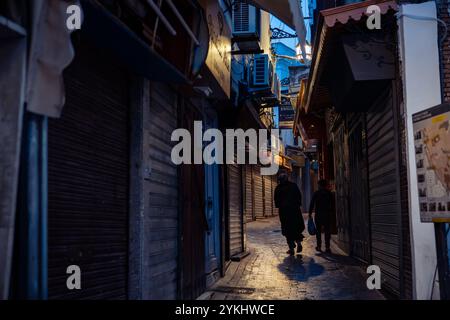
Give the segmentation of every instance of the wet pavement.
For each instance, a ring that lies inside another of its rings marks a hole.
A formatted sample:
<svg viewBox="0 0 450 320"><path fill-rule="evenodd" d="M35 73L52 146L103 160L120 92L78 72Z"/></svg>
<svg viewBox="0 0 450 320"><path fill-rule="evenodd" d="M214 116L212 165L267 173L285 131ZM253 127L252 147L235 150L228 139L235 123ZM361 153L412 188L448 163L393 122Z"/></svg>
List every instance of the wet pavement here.
<svg viewBox="0 0 450 320"><path fill-rule="evenodd" d="M238 262L231 262L227 270L226 276L218 281L215 286L203 295L203 299L222 300L261 299L274 300L278 299L287 300L320 300L325 299L342 300L353 299L364 300L383 299L382 295L376 290L368 290L366 286L367 275L357 261L347 256L332 242L332 254L320 253L315 252L315 237L308 236L306 231L304 232L303 251L301 255L292 256L286 255L287 246L281 232L278 217L251 222L247 224L248 240L247 244L250 255Z"/></svg>

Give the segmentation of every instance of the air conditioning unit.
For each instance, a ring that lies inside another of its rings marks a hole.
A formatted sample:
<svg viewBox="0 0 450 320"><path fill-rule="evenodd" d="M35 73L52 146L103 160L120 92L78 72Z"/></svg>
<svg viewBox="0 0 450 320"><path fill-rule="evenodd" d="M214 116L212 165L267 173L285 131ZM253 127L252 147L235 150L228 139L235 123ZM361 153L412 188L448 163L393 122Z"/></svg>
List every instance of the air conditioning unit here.
<svg viewBox="0 0 450 320"><path fill-rule="evenodd" d="M260 44L260 30L261 26L260 10L257 8L246 3L241 2L237 2L234 7L232 16L233 26L233 33L232 42L238 44L239 50L247 54L257 53L257 52L261 51Z"/></svg>
<svg viewBox="0 0 450 320"><path fill-rule="evenodd" d="M247 36L254 35L259 36L260 24L260 14L259 9L246 3L241 2L237 2L233 11L233 33L235 36L242 35Z"/></svg>
<svg viewBox="0 0 450 320"><path fill-rule="evenodd" d="M252 85L255 86L267 87L271 87L271 83L270 80L271 76L270 71L270 66L269 55L265 54L254 55L253 61L252 78Z"/></svg>

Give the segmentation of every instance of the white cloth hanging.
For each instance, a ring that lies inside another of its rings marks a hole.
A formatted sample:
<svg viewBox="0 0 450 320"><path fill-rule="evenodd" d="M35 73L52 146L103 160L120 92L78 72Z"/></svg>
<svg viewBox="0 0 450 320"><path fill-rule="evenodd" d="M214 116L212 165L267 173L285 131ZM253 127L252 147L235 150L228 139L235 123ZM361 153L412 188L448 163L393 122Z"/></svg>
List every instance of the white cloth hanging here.
<svg viewBox="0 0 450 320"><path fill-rule="evenodd" d="M63 71L71 62L74 57L74 51L70 36L72 31L67 28L66 23L68 18L67 9L70 5L80 5L79 1L57 0L35 0L31 2L31 23L30 32L31 38L29 52L26 96L27 110L34 113L51 117L60 117L65 102L65 98L63 76Z"/></svg>

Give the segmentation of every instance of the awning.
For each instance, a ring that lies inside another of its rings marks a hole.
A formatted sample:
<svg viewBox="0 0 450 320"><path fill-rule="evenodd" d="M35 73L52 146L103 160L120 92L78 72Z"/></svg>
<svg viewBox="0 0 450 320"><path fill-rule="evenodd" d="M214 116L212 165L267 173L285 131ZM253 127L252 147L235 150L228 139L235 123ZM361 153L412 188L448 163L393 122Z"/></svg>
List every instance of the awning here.
<svg viewBox="0 0 450 320"><path fill-rule="evenodd" d="M304 61L307 61L306 52L306 35L307 33L302 10L300 4L300 0L248 0L248 2L265 11L268 12L296 31L300 46L302 50L302 54Z"/></svg>
<svg viewBox="0 0 450 320"><path fill-rule="evenodd" d="M288 171L292 171L292 162L294 162L295 161L291 158L285 155L281 154L277 154L274 156L274 160L280 167L290 170Z"/></svg>
<svg viewBox="0 0 450 320"><path fill-rule="evenodd" d="M295 25L293 20L293 16L289 4L289 0L248 0L248 2L265 11L268 12L276 17L291 28L295 30Z"/></svg>
<svg viewBox="0 0 450 320"><path fill-rule="evenodd" d="M371 0L360 2L321 11L320 13L313 51L313 55L310 74L304 98L302 100L302 107L307 113L331 105L330 96L327 88L321 84L321 78L326 61L332 54L330 47L332 40L337 34L345 32L345 27L350 21L357 22L367 15L366 10L371 5L376 5L381 9L381 14L385 14L390 10L397 11L398 6L395 0Z"/></svg>

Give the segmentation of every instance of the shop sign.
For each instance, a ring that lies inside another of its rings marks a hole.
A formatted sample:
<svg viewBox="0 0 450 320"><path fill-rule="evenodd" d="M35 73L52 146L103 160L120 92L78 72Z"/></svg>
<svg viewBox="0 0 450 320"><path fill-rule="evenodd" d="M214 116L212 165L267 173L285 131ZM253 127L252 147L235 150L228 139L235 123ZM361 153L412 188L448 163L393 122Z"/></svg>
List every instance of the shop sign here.
<svg viewBox="0 0 450 320"><path fill-rule="evenodd" d="M229 99L231 88L231 30L225 19L223 12L219 5L218 1L208 1L206 8L206 14L209 33L209 52L206 60L206 64L220 86Z"/></svg>

